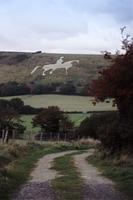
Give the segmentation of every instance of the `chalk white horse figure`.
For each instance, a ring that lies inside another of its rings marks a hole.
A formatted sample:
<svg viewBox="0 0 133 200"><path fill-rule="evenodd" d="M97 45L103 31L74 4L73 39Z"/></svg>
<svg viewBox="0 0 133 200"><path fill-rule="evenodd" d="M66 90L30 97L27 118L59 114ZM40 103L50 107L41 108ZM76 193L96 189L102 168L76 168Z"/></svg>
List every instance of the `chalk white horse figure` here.
<svg viewBox="0 0 133 200"><path fill-rule="evenodd" d="M62 68L66 70L66 76L68 73L68 69L72 67L73 65L73 63L79 63L79 60L75 60L66 62L63 63L63 58L65 57L60 57L60 60L59 58L55 64L51 64L45 65L42 67L43 71L43 74L41 75L45 76L46 75L45 72L50 71L49 74L51 74L57 69L62 69ZM39 68L42 66L36 66L31 73L32 74Z"/></svg>
<svg viewBox="0 0 133 200"><path fill-rule="evenodd" d="M31 75L39 68L42 66L37 66L31 71Z"/></svg>

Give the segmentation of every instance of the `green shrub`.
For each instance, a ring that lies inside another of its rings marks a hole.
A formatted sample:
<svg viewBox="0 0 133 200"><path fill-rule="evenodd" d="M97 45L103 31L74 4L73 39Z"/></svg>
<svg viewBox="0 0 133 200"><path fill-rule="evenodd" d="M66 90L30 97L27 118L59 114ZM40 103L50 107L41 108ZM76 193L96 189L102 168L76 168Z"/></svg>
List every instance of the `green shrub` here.
<svg viewBox="0 0 133 200"><path fill-rule="evenodd" d="M117 152L120 153L126 150L127 152L132 151L133 141L133 125L132 121L126 120L121 121L119 117L117 112L104 112L106 113L92 114L90 118L86 118L81 124L77 131L80 138L85 137L85 138L90 137L97 139L101 141L102 145L106 151L107 154L113 154Z"/></svg>
<svg viewBox="0 0 133 200"><path fill-rule="evenodd" d="M81 124L77 130L77 132L80 137L81 138L85 137L86 138L90 137L95 139L99 139L98 129L101 125L103 126L107 124L109 124L113 121L118 121L118 117L117 112L110 111L110 112L101 113L93 114L88 118L84 119Z"/></svg>

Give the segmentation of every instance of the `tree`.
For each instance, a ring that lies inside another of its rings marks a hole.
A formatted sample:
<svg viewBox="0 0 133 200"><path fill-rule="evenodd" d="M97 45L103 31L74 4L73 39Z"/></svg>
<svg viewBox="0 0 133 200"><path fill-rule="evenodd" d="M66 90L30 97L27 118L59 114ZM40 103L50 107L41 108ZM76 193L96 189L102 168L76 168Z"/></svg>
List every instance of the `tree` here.
<svg viewBox="0 0 133 200"><path fill-rule="evenodd" d="M113 98L114 100L114 104L116 104L118 108L121 120L132 120L133 118L133 67L133 41L128 35L124 38L123 34L122 37L123 38L122 45L122 50L124 50L124 52L120 54L116 54L116 55L110 67L107 68L100 72L100 75L97 80L94 80L91 86L90 90L92 95L95 96L96 101L103 101L108 98Z"/></svg>
<svg viewBox="0 0 133 200"><path fill-rule="evenodd" d="M74 95L76 91L76 88L73 83L69 82L67 83L66 83L60 86L60 90L59 93L61 94L70 95Z"/></svg>
<svg viewBox="0 0 133 200"><path fill-rule="evenodd" d="M97 128L97 124L96 117L95 118L91 116L88 118L88 117L83 120L80 125L77 129L77 134L78 134L80 138L84 138L82 137L86 138L90 137L96 139L97 139L97 131L96 133Z"/></svg>
<svg viewBox="0 0 133 200"><path fill-rule="evenodd" d="M44 130L49 133L51 133L49 132L55 133L59 131L59 125L60 121L63 117L63 113L60 111L59 107L55 106L49 106L48 108L44 108L40 113L33 118L33 125L35 126L39 126Z"/></svg>
<svg viewBox="0 0 133 200"><path fill-rule="evenodd" d="M5 143L8 142L10 130L12 133L12 130L19 126L20 122L20 118L18 117L20 117L18 113L14 108L10 106L9 102L6 100L0 100L0 132L1 130L3 140Z"/></svg>
<svg viewBox="0 0 133 200"><path fill-rule="evenodd" d="M67 116L63 114L63 112L58 108L60 107L54 106L49 106L48 108L44 108L40 113L33 118L33 126L37 126L41 127L41 129L50 135L52 134L52 137L57 138L57 137L60 138L61 136L61 138L65 137L68 130L73 127L73 124Z"/></svg>
<svg viewBox="0 0 133 200"><path fill-rule="evenodd" d="M19 98L15 98L11 99L9 103L11 107L18 111L19 113L21 111L24 106L24 102Z"/></svg>
<svg viewBox="0 0 133 200"><path fill-rule="evenodd" d="M56 85L52 84L42 85L44 84L35 84L32 91L32 94L48 94L54 92L56 89Z"/></svg>
<svg viewBox="0 0 133 200"><path fill-rule="evenodd" d="M30 93L30 89L28 85L24 83L18 83L14 81L8 81L10 82L0 84L0 96L8 96L21 95L28 94Z"/></svg>
<svg viewBox="0 0 133 200"><path fill-rule="evenodd" d="M69 139L73 136L69 135L71 134L71 130L74 128L74 124L70 119L68 116L69 115L63 115L63 117L60 122L60 132L61 132L60 136L63 140L64 138L66 142L67 139Z"/></svg>
<svg viewBox="0 0 133 200"><path fill-rule="evenodd" d="M130 151L132 151L133 139L133 39L128 36L130 35L123 36L123 33L124 29L122 29L122 52L116 54L114 60L113 58L111 66L107 68L100 72L100 75L97 80L94 80L91 86L90 90L91 94L95 97L96 102L99 101L103 101L108 98L114 98L113 105L116 104L119 112L119 117L118 121L115 120L111 123L107 124L103 124L99 129L99 137L105 149L110 148L112 152L113 153L117 151L121 152L123 150L122 149Z"/></svg>

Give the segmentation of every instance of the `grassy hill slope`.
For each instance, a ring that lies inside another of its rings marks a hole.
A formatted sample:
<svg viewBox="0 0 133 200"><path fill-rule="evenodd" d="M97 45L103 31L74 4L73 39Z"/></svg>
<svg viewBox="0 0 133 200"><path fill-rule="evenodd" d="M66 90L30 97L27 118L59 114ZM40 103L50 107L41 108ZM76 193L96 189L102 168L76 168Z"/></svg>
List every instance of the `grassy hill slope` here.
<svg viewBox="0 0 133 200"><path fill-rule="evenodd" d="M38 52L34 53L12 52L0 52L0 83L4 83L10 81L23 82L27 83L31 82L40 83L59 82L60 83L62 82L73 81L74 83L83 85L89 82L97 76L99 70L108 65L110 61L103 59L105 58L101 55L90 55L68 54L54 54ZM73 67L68 70L68 76L66 76L65 71L64 69L58 69L51 75L50 76L48 72L46 76L42 76L42 70L41 68L36 71L33 75L31 75L31 71L38 65L42 66L46 64L54 64L62 55L64 58L64 62L74 60L79 60L79 64L74 64Z"/></svg>

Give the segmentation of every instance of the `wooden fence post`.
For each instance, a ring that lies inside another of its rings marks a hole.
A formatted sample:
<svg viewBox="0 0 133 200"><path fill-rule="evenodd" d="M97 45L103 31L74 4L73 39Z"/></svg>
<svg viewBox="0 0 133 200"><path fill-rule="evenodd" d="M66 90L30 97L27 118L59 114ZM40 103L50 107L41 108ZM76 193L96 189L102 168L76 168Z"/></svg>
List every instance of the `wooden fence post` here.
<svg viewBox="0 0 133 200"><path fill-rule="evenodd" d="M50 139L52 142L52 132L50 132Z"/></svg>
<svg viewBox="0 0 133 200"><path fill-rule="evenodd" d="M15 132L16 134L15 129L13 129L12 132L12 139L14 142L15 138Z"/></svg>
<svg viewBox="0 0 133 200"><path fill-rule="evenodd" d="M65 139L64 137L65 141L67 141L67 134L65 130Z"/></svg>
<svg viewBox="0 0 133 200"><path fill-rule="evenodd" d="M59 143L60 140L60 133L58 131L57 139Z"/></svg>
<svg viewBox="0 0 133 200"><path fill-rule="evenodd" d="M4 144L5 131L3 128L2 133L2 143Z"/></svg>
<svg viewBox="0 0 133 200"><path fill-rule="evenodd" d="M4 139L4 143L7 143L8 141L8 136L9 132L7 128L6 130Z"/></svg>
<svg viewBox="0 0 133 200"><path fill-rule="evenodd" d="M40 141L42 144L42 138L43 140L42 136L43 138L43 132L41 130L40 135Z"/></svg>

